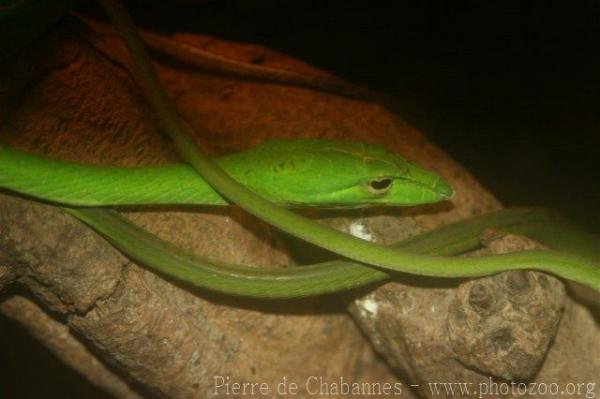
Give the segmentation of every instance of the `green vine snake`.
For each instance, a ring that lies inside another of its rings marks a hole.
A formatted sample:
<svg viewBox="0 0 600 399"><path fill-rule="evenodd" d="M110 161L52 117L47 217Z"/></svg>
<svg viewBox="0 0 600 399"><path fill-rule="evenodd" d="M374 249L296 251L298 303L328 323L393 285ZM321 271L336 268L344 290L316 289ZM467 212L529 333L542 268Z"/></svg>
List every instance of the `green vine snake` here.
<svg viewBox="0 0 600 399"><path fill-rule="evenodd" d="M384 279L389 275L381 269L435 277L471 277L488 275L509 270L524 269L545 271L589 286L600 292L600 269L597 239L537 211L521 212L515 221L515 213L505 212L451 226L405 243L396 248L377 245L323 226L266 200L262 194L285 206L302 204L347 207L375 204L409 205L444 200L452 195L452 190L444 180L375 146L337 142L293 141L287 144L276 142L215 162L201 152L182 126L173 106L167 98L129 17L120 3L112 0L99 0L123 35L146 88L149 101L181 154L191 167L173 167L132 170L85 167L50 161L0 147L0 184L5 188L66 205L102 206L138 203L169 203L176 188L160 194L162 184L174 188L182 184L160 182L159 175L181 173L191 180L198 179L197 191L201 185L215 206L223 203L225 198L277 228L350 259L309 266L273 270L254 269L231 265L215 265L174 248L109 211L100 209L71 208L66 211L87 223L109 239L118 248L133 258L160 271L196 285L232 294L263 297L295 297L333 292ZM473 258L443 257L473 247L473 239L483 225L511 227L548 243L556 250L540 250ZM292 191L305 189L306 184L290 185L289 177L275 182L272 172L279 167L282 176L289 170L300 172L297 176L317 189L309 195ZM126 190L128 175L147 178L145 189L139 189ZM345 161L352 167L343 171L357 171L352 184L340 177ZM335 179L314 179L315 175L327 172L327 163ZM280 158L274 153L287 145L295 148ZM28 180L14 174L20 169L33 171ZM195 203L188 193L182 193L178 203ZM150 194L143 198L127 198L127 191ZM240 183L244 174L248 177L248 187ZM527 217L539 218L537 223L527 223ZM329 152L326 157L319 154L318 148ZM104 182L97 176L107 172ZM334 153L334 164L328 161Z"/></svg>

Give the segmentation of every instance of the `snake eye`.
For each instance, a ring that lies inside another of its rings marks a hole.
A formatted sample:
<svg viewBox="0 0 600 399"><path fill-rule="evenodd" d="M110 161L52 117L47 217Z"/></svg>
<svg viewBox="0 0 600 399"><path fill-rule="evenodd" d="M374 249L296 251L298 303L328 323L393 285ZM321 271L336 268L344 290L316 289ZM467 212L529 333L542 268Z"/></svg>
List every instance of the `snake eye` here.
<svg viewBox="0 0 600 399"><path fill-rule="evenodd" d="M392 186L393 180L388 177L379 177L373 179L368 182L368 190L375 194L382 194L388 191Z"/></svg>

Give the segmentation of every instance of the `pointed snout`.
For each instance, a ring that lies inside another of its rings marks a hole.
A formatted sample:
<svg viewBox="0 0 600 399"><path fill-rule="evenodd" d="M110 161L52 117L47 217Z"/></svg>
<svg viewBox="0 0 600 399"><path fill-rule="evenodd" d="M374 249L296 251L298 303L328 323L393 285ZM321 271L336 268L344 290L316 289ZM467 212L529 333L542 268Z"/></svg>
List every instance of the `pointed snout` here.
<svg viewBox="0 0 600 399"><path fill-rule="evenodd" d="M439 177L436 182L432 185L431 189L438 194L441 200L448 200L454 197L455 192L448 182L443 178L438 176Z"/></svg>

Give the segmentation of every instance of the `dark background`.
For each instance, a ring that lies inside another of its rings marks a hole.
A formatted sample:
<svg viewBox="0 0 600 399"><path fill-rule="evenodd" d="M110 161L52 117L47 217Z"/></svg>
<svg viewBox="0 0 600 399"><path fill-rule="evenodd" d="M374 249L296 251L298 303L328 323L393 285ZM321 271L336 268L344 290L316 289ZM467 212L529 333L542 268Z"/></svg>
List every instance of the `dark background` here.
<svg viewBox="0 0 600 399"><path fill-rule="evenodd" d="M138 22L151 29L195 31L229 39L262 44L306 61L354 82L386 93L398 99L400 115L459 161L506 205L543 205L557 209L600 233L600 170L597 165L600 140L600 60L597 43L600 36L600 1L566 6L524 2L504 2L494 5L483 2L319 1L262 1L151 2L138 0L128 4ZM0 397L106 397L103 393L94 391L9 321L0 319L0 380Z"/></svg>

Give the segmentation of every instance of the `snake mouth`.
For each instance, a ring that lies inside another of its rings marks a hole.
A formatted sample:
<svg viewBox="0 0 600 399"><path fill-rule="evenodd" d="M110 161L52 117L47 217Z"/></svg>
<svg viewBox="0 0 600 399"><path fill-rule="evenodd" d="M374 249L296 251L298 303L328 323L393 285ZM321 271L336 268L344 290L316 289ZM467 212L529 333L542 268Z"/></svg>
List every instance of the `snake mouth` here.
<svg viewBox="0 0 600 399"><path fill-rule="evenodd" d="M408 178L404 177L397 178L397 180L403 180L411 184L429 191L435 195L436 201L443 201L451 199L454 197L455 193L454 189L452 187L443 177L435 175L431 175L433 182L429 182L412 178Z"/></svg>
<svg viewBox="0 0 600 399"><path fill-rule="evenodd" d="M340 189L331 194L327 199L320 197L320 205L313 205L316 207L325 207L331 209L353 209L383 206L408 206L435 203L451 199L456 193L445 179L436 175L431 175L430 182L403 177L384 177L377 179L378 183L385 180L386 189L379 192L375 191L371 186L372 181L367 182L363 187L363 196L361 201L357 202L351 202L342 198L356 198L358 186L354 184ZM404 190L396 186L403 183L412 186L416 198L419 198L419 192L423 193L419 200L414 199L410 200L399 194L397 190ZM306 204L294 204L294 206L306 206ZM364 196L365 191L368 195ZM390 180L391 184L387 182Z"/></svg>
<svg viewBox="0 0 600 399"><path fill-rule="evenodd" d="M438 181L430 188L439 195L441 199L446 200L453 198L455 194L454 190L446 180L440 177Z"/></svg>
<svg viewBox="0 0 600 399"><path fill-rule="evenodd" d="M374 178L362 183L353 182L326 193L309 193L313 201L306 202L284 201L283 205L294 208L358 209L363 208L385 206L412 206L435 203L451 199L455 193L453 189L445 179L432 173L423 173L420 180L413 177L384 175Z"/></svg>

